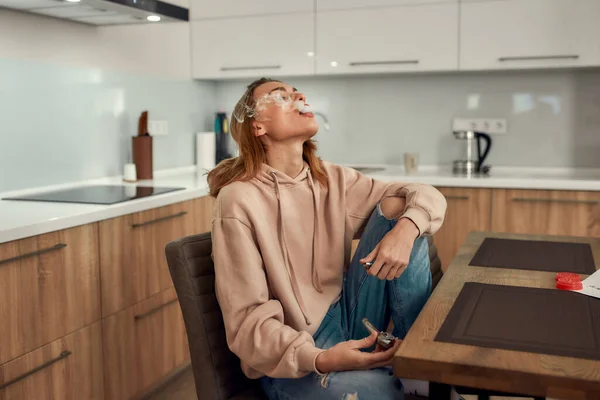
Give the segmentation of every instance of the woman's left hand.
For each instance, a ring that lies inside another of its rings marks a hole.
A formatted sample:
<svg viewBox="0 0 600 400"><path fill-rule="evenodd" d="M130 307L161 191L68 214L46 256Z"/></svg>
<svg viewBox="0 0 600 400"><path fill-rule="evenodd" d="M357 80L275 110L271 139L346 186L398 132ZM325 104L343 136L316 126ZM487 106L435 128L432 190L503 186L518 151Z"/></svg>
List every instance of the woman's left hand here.
<svg viewBox="0 0 600 400"><path fill-rule="evenodd" d="M360 260L360 264L373 263L370 267L366 267L369 275L376 276L380 279L392 280L399 277L408 265L414 242L419 234L419 230L411 220L406 218L401 218L397 223L395 227L385 235L372 252L366 257Z"/></svg>

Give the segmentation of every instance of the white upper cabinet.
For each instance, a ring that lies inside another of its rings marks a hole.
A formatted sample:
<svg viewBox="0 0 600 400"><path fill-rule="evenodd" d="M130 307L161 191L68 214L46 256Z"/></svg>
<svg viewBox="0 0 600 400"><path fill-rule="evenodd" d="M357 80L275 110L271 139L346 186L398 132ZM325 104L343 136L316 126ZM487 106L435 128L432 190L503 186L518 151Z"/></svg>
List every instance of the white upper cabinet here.
<svg viewBox="0 0 600 400"><path fill-rule="evenodd" d="M355 74L385 72L432 71L451 70L458 70L458 5L447 3L423 5L321 12L317 13L317 57L316 70L318 74Z"/></svg>
<svg viewBox="0 0 600 400"><path fill-rule="evenodd" d="M316 0L317 8L318 11L327 10L340 10L356 8L365 8L383 6L410 5L421 5L431 3L458 3L458 0Z"/></svg>
<svg viewBox="0 0 600 400"><path fill-rule="evenodd" d="M257 16L269 14L280 14L302 12L310 12L314 11L314 1L270 0L190 0L190 19L195 20L209 18L216 18L240 16Z"/></svg>
<svg viewBox="0 0 600 400"><path fill-rule="evenodd" d="M461 7L461 31L460 69L465 70L545 68L553 68L600 65L600 0L504 0L483 2L462 2Z"/></svg>
<svg viewBox="0 0 600 400"><path fill-rule="evenodd" d="M191 21L192 39L192 74L195 79L216 79L244 77L306 75L314 75L314 59L310 53L314 51L314 13L305 14L235 18L197 21Z"/></svg>

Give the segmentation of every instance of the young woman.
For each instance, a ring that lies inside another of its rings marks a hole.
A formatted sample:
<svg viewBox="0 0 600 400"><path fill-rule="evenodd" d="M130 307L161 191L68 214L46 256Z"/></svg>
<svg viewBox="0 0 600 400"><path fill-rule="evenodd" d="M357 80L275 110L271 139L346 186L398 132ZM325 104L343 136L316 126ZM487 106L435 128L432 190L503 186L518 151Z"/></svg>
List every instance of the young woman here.
<svg viewBox="0 0 600 400"><path fill-rule="evenodd" d="M302 93L282 82L263 78L250 84L235 108L230 130L239 147L240 156L221 162L208 176L211 194L217 198L212 228L217 297L223 314L229 348L241 359L243 372L250 378L258 378L269 399L338 399L353 395L362 400L402 399L403 385L390 374L389 364L401 341L385 352L375 345L377 335L369 334L361 322L366 316L379 330L385 330L392 318L396 338L403 338L428 298L432 288L426 235L432 235L442 224L446 207L445 198L435 189L427 185L379 182L350 169L321 161L316 155L316 145L311 139L319 129L313 114L304 109L307 101ZM350 260L352 238L361 238L355 256Z"/></svg>

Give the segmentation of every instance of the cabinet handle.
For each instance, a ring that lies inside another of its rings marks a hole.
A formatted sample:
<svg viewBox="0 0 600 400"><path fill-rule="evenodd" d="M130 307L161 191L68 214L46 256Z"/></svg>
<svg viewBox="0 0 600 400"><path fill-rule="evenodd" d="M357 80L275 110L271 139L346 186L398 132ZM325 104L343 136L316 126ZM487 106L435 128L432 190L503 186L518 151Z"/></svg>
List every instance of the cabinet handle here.
<svg viewBox="0 0 600 400"><path fill-rule="evenodd" d="M501 57L497 60L501 62L514 61L519 61L542 60L556 60L579 59L579 55L570 55L557 55L535 56L523 56L505 57Z"/></svg>
<svg viewBox="0 0 600 400"><path fill-rule="evenodd" d="M132 224L132 228L137 228L148 225L160 222L167 220L182 217L189 213L187 211L183 211L176 214L170 215L152 220L140 223L134 224Z"/></svg>
<svg viewBox="0 0 600 400"><path fill-rule="evenodd" d="M42 370L63 359L67 357L73 353L67 350L60 353L58 357L47 362L43 364L20 376L0 385L0 391L7 387L24 379Z"/></svg>
<svg viewBox="0 0 600 400"><path fill-rule="evenodd" d="M352 66L364 66L387 65L399 65L414 64L418 64L420 60L397 60L393 61L373 61L355 62L351 62L347 65Z"/></svg>
<svg viewBox="0 0 600 400"><path fill-rule="evenodd" d="M176 298L161 305L143 314L137 315L135 315L134 319L137 320L141 320L162 309L169 305L174 303L178 301L178 299Z"/></svg>
<svg viewBox="0 0 600 400"><path fill-rule="evenodd" d="M231 71L254 70L275 69L281 69L281 65L265 65L263 66L240 66L222 67L221 66L220 71L224 72Z"/></svg>
<svg viewBox="0 0 600 400"><path fill-rule="evenodd" d="M595 205L600 204L600 200L588 200L566 199L558 199L536 198L513 198L512 201L517 202L532 203L536 202L545 203L552 203L575 204L584 204Z"/></svg>
<svg viewBox="0 0 600 400"><path fill-rule="evenodd" d="M68 245L61 243L52 247L25 254L15 257L7 259L1 260L0 261L0 265L32 257L42 254L59 250L64 248Z"/></svg>
<svg viewBox="0 0 600 400"><path fill-rule="evenodd" d="M445 199L458 200L468 200L471 198L468 196L450 195L448 196L444 196L447 198Z"/></svg>

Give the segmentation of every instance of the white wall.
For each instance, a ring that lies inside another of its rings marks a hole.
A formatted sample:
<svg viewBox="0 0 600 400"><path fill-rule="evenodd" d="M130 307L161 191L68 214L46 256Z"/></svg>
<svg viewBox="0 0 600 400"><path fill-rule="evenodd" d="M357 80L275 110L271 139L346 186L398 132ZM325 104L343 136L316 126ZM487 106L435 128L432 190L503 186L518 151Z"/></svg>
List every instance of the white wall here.
<svg viewBox="0 0 600 400"><path fill-rule="evenodd" d="M194 133L211 129L215 108L215 83L199 82L190 79L189 30L187 22L149 25L93 27L72 22L0 9L0 192L122 174L123 164L131 160L131 137L137 133L137 121L141 112L148 109L150 120L167 120L170 135L154 137L154 169L173 168L195 164Z"/></svg>
<svg viewBox="0 0 600 400"><path fill-rule="evenodd" d="M0 8L0 58L14 58L64 64L70 66L91 67L190 79L191 64L190 51L190 31L188 22L180 22L136 25L105 26L97 27L53 18L18 12Z"/></svg>

